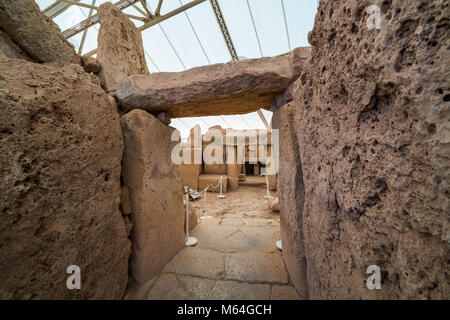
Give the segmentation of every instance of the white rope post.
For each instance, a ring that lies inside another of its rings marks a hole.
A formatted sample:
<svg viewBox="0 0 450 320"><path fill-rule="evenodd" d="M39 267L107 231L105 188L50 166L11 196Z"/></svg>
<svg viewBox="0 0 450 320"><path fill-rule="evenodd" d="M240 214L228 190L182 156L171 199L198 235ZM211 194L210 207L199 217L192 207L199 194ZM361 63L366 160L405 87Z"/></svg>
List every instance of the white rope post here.
<svg viewBox="0 0 450 320"><path fill-rule="evenodd" d="M188 187L186 186L184 186L186 199L186 246L190 247L196 245L198 241L196 238L192 237L189 236L189 194Z"/></svg>
<svg viewBox="0 0 450 320"><path fill-rule="evenodd" d="M269 186L269 180L267 174L265 174L266 186L266 196L264 196L264 198L268 199L272 199L274 198L270 195Z"/></svg>
<svg viewBox="0 0 450 320"><path fill-rule="evenodd" d="M209 187L209 185L207 185L203 192L204 192L204 205L203 216L199 218L202 219L208 219L213 217L209 215L207 215L207 191Z"/></svg>
<svg viewBox="0 0 450 320"><path fill-rule="evenodd" d="M223 195L222 190L223 192L223 186L222 188L223 182L223 174L220 178L219 182L220 186L220 193L217 197L217 198L222 199L226 197L227 196Z"/></svg>

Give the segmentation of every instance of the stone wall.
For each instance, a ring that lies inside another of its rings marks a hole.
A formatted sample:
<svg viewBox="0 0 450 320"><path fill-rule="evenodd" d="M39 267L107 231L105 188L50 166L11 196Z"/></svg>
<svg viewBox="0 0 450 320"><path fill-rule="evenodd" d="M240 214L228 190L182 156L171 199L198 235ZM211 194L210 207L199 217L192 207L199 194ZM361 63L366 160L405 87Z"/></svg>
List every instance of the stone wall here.
<svg viewBox="0 0 450 320"><path fill-rule="evenodd" d="M128 262L130 247L124 223L119 212L120 194L120 177L123 143L117 106L102 89L97 78L84 72L81 66L63 64L51 66L10 59L0 61L0 150L0 273L0 299L121 299L124 293L128 277ZM81 270L81 290L69 290L65 284L69 275L65 272L70 265L78 265Z"/></svg>
<svg viewBox="0 0 450 320"><path fill-rule="evenodd" d="M164 267L185 245L183 226L184 222L183 195L180 187L181 183L178 165L174 164L171 158L171 153L177 142L171 142L172 133L175 129L164 124L144 110L133 110L122 117L121 121L125 145L122 166L122 173L124 184L128 187L132 214L131 219L133 226L132 239L133 243L130 264L130 272L134 279L142 284L161 272Z"/></svg>
<svg viewBox="0 0 450 320"><path fill-rule="evenodd" d="M294 116L305 192L305 201L301 214L307 269L307 283L310 298L345 298L356 299L401 298L450 299L448 259L450 235L449 223L450 147L450 59L449 2L441 0L416 1L390 0L364 0L324 1L320 3L313 31L309 34L309 41L314 47L312 54L293 90L295 112ZM381 290L370 290L366 287L367 269L371 264L381 267ZM368 30L366 8L375 4L381 8L381 29ZM293 256L301 256L301 249ZM301 239L296 245L301 248Z"/></svg>

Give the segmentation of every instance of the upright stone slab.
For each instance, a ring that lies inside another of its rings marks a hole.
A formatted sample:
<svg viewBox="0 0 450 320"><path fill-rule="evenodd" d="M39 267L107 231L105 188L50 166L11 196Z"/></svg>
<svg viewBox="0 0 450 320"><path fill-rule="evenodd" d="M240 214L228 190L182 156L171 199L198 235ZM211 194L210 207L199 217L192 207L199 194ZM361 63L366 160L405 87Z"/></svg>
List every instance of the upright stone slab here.
<svg viewBox="0 0 450 320"><path fill-rule="evenodd" d="M298 76L310 48L297 48L287 55L265 58L245 60L194 68L181 72L162 72L143 76L135 75L128 77L121 82L117 88L117 95L123 109L143 109L155 114L162 110L169 112L173 118L247 113L264 108L269 108L275 98L283 92Z"/></svg>
<svg viewBox="0 0 450 320"><path fill-rule="evenodd" d="M70 64L62 64L56 67L19 60L0 60L0 169L0 299L122 299L128 279L128 264L130 245L123 220L119 211L120 195L120 171L123 148L123 139L116 106L100 86L97 79L84 72L81 66ZM68 276L67 269L71 264L80 267L81 277L81 290L69 290L66 285Z"/></svg>
<svg viewBox="0 0 450 320"><path fill-rule="evenodd" d="M293 119L295 108L294 104L287 104L279 108L273 110L273 129L279 129L279 134L280 148L279 152L280 156L280 160L278 175L278 192L280 212L280 225L282 245L283 247L282 253L285 264L290 277L299 294L303 297L308 297L307 284L307 279L306 258L304 246L303 225L303 210L305 194L303 182L303 176L298 144L296 134L296 126Z"/></svg>
<svg viewBox="0 0 450 320"><path fill-rule="evenodd" d="M202 148L182 148L183 160L184 162L179 165L180 174L181 178L181 187L187 186L194 190L198 190L198 179L201 172L202 164L201 165L202 155ZM195 157L197 157L200 162L199 164L194 164Z"/></svg>
<svg viewBox="0 0 450 320"><path fill-rule="evenodd" d="M42 13L35 1L29 0L16 0L12 1L5 0L0 2L0 28L7 33L12 40L17 44L33 59L39 62L60 62L81 64L81 59L76 53L73 45L64 37L56 24L49 18Z"/></svg>
<svg viewBox="0 0 450 320"><path fill-rule="evenodd" d="M161 271L164 267L185 245L183 225L184 219L183 198L179 170L177 166L172 162L171 153L177 142L171 142L171 138L174 128L165 125L156 118L142 110L135 110L122 117L121 121L125 145L122 167L122 173L124 184L128 187L131 207L132 211L131 218L133 225L132 248L130 271L134 279L143 284Z"/></svg>
<svg viewBox="0 0 450 320"><path fill-rule="evenodd" d="M203 151L203 166L205 174L218 174L225 175L227 174L226 153L226 130L219 125L209 128L203 137L202 145ZM216 138L220 139L221 136L222 142L222 158L218 153L216 157L216 149L212 145ZM217 159L219 161L214 161Z"/></svg>
<svg viewBox="0 0 450 320"><path fill-rule="evenodd" d="M229 153L230 154L226 156L227 164L228 188L230 190L234 190L238 189L239 185L239 175L241 172L241 167L237 162L237 148L233 145L227 147L227 153ZM231 157L232 153L235 156ZM231 163L227 163L231 161L233 162Z"/></svg>
<svg viewBox="0 0 450 320"><path fill-rule="evenodd" d="M102 85L106 91L115 91L118 83L123 79L131 75L143 75L149 73L145 58L145 53L143 47L141 32L136 27L116 6L108 2L101 5L98 9L98 13L100 21L100 27L98 35L98 48L97 57L101 66L98 75L101 81Z"/></svg>

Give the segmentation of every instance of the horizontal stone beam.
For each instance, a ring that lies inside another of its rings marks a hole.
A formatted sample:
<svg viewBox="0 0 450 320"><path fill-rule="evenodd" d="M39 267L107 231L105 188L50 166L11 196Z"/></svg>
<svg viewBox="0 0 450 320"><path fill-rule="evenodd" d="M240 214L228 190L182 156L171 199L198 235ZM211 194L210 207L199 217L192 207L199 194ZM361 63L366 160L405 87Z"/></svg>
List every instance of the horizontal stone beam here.
<svg viewBox="0 0 450 320"><path fill-rule="evenodd" d="M123 110L142 109L154 114L163 111L168 112L173 118L218 115L244 114L264 108L269 109L274 99L285 91L291 83L297 79L304 63L310 54L310 48L297 48L289 54L275 57L245 60L194 68L181 72L166 72L147 75L136 75L128 77L119 83L117 90L117 96Z"/></svg>

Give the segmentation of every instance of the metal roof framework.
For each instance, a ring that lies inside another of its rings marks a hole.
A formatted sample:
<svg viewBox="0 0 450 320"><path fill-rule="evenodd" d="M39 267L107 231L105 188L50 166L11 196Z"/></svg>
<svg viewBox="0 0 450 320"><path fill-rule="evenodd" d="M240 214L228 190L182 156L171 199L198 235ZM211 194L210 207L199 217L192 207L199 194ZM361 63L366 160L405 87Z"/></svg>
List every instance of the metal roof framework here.
<svg viewBox="0 0 450 320"><path fill-rule="evenodd" d="M146 0L120 0L114 3L121 11L133 6L140 15L140 16L123 13L131 19L143 22L138 30L143 31L153 26L158 25L182 66L186 69L185 64L173 45L160 23L181 13L185 15L201 49L208 63L211 64L210 60L188 14L188 10L208 0L193 0L183 5L181 0L178 0L180 5L179 7L167 13L161 15L161 9L164 4L164 0L159 0L154 12L153 13ZM72 6L77 6L89 9L89 13L86 19L63 31L63 35L68 39L82 32L81 42L78 50L79 55L82 52L88 30L100 22L98 14L94 13L98 8L95 0L88 4L84 3L79 0L58 0L41 11L50 18L54 19ZM239 57L230 34L218 0L209 0L212 10L214 13L225 43L232 61L238 61ZM246 0L261 57L263 54L259 37L249 1L250 0ZM284 4L284 0L280 0L283 12L284 22L288 43L289 50L291 46ZM266 128L270 130L270 126L262 111L258 110L258 115ZM149 53L144 49L147 57L159 71L158 67L154 62ZM97 48L85 54L91 56L97 53ZM241 119L249 126L246 120L240 115ZM221 117L222 121L227 124L226 120ZM139 8L138 3L143 7ZM206 124L205 120L201 120Z"/></svg>

